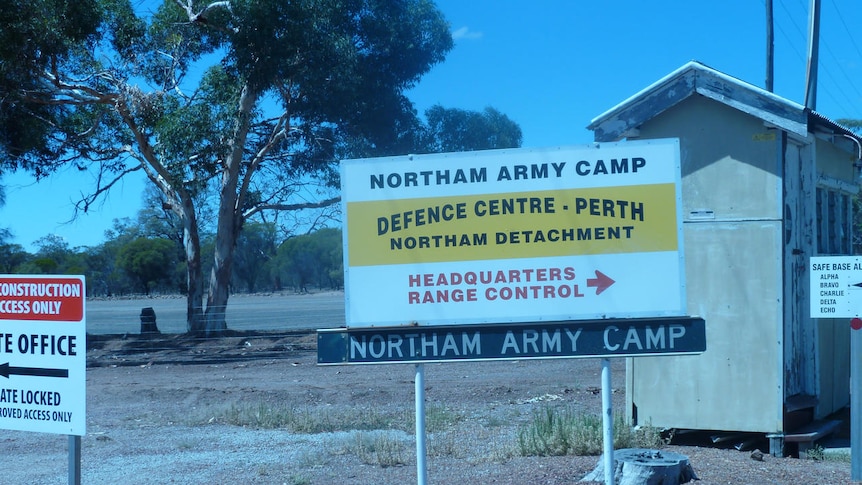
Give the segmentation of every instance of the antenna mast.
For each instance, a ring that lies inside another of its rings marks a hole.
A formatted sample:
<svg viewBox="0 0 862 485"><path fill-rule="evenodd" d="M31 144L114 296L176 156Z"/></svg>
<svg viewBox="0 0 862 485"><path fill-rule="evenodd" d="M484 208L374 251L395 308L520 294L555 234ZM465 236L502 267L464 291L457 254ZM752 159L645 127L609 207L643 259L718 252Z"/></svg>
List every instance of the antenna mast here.
<svg viewBox="0 0 862 485"><path fill-rule="evenodd" d="M774 22L773 15L773 0L766 0L766 70L765 89L769 92L773 92L774 76L774 35L773 26Z"/></svg>
<svg viewBox="0 0 862 485"><path fill-rule="evenodd" d="M806 75L806 84L805 107L813 111L816 110L817 77L818 67L819 40L820 20L820 0L811 0L811 6L809 20L808 61Z"/></svg>

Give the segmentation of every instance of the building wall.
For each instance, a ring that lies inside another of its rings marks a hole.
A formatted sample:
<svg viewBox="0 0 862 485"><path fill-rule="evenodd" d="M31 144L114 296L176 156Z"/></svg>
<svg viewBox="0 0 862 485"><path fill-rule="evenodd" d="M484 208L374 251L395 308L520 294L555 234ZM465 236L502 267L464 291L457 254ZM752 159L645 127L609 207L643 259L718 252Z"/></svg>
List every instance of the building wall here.
<svg viewBox="0 0 862 485"><path fill-rule="evenodd" d="M816 255L852 254L852 217L852 199L858 193L854 164L856 158L853 153L838 148L829 140L817 139L815 143L817 190L811 203L815 210ZM850 335L849 318L834 319L816 319L810 320L817 334L818 377L819 389L816 417L825 417L849 404L850 370ZM852 150L853 145L847 145L846 140L839 139Z"/></svg>
<svg viewBox="0 0 862 485"><path fill-rule="evenodd" d="M856 181L854 165L856 158L854 154L845 150L841 149L829 140L817 139L815 144L816 150L815 154L818 172L824 176L841 181L856 186ZM837 140L849 148L855 148L850 142L845 140Z"/></svg>
<svg viewBox="0 0 862 485"><path fill-rule="evenodd" d="M806 396L817 396L817 331L810 317L810 282L809 260L815 246L815 207L813 203L816 186L816 168L813 161L812 136L800 140L783 133L779 155L784 160L784 273L783 277L784 295L784 329L784 391L785 401L791 400L790 410L797 407L799 402L811 402Z"/></svg>
<svg viewBox="0 0 862 485"><path fill-rule="evenodd" d="M631 359L628 364L627 393L630 414L639 422L665 427L766 432L782 431L784 389L783 270L783 166L779 154L780 135L756 118L700 96L693 96L653 118L640 127L639 138L679 137L681 146L683 210L688 312L706 319L707 349L701 356L649 357Z"/></svg>

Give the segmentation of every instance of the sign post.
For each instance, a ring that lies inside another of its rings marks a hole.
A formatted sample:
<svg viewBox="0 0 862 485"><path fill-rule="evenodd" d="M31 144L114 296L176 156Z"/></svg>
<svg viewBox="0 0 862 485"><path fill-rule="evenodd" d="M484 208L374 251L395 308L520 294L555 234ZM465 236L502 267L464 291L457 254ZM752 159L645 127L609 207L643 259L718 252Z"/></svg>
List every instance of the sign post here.
<svg viewBox="0 0 862 485"><path fill-rule="evenodd" d="M610 401L610 366L606 357L704 352L706 339L703 319L687 318L683 261L679 140L666 139L539 149L496 150L342 161L341 165L346 313L346 329L318 331L318 364L416 363L417 461L419 484L424 483L424 409L423 362L576 357L603 357L603 400ZM605 404L606 459L613 463L611 405Z"/></svg>
<svg viewBox="0 0 862 485"><path fill-rule="evenodd" d="M86 370L85 284L82 276L0 275L0 428L4 429L62 434L69 435L69 483L80 483L80 437L85 434L86 422L85 408Z"/></svg>
<svg viewBox="0 0 862 485"><path fill-rule="evenodd" d="M425 485L427 482L427 467L426 463L427 451L426 434L425 411L425 391L424 364L418 363L415 367L414 391L415 397L415 421L417 464L417 481L418 485Z"/></svg>
<svg viewBox="0 0 862 485"><path fill-rule="evenodd" d="M603 460L605 484L610 485L614 483L614 466L613 425L612 391L611 376L611 366L609 358L603 358L601 375L602 383L602 406L603 410L602 414L603 428Z"/></svg>
<svg viewBox="0 0 862 485"><path fill-rule="evenodd" d="M811 318L851 318L851 351L850 355L851 395L850 417L851 423L851 480L856 481L862 480L862 414L862 318L862 257L849 256L810 257L810 272Z"/></svg>
<svg viewBox="0 0 862 485"><path fill-rule="evenodd" d="M855 317L851 323L851 378L851 479L855 481L862 480L862 434L862 398L862 362L862 319Z"/></svg>

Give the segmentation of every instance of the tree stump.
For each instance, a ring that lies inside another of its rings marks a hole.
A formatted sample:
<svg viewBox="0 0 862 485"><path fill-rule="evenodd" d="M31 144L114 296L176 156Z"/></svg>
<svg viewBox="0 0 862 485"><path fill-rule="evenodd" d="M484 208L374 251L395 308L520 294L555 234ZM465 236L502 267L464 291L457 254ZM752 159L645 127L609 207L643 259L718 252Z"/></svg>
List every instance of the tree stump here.
<svg viewBox="0 0 862 485"><path fill-rule="evenodd" d="M149 307L146 307L141 309L140 320L140 333L143 335L149 335L160 334L156 321L156 315L153 308Z"/></svg>
<svg viewBox="0 0 862 485"><path fill-rule="evenodd" d="M658 450L631 448L633 449L614 450L614 483L618 485L676 485L698 479L693 470L687 457L677 453ZM593 481L604 482L604 460L601 456L596 468L580 481Z"/></svg>

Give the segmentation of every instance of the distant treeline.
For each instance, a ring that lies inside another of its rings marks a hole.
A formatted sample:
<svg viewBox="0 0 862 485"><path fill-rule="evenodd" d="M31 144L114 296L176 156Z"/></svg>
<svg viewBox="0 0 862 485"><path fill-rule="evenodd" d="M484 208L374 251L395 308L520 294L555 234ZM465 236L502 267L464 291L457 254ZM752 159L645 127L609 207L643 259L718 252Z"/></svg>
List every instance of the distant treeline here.
<svg viewBox="0 0 862 485"><path fill-rule="evenodd" d="M43 237L35 243L38 249L35 253L26 252L23 247L0 238L0 274L68 274L85 276L88 296L105 297L144 294L185 294L187 289L185 259L181 236L169 232L156 234L122 220L107 235L109 240L97 246L71 248L65 240L55 235ZM275 223L246 223L238 240L232 268L231 289L232 293L282 291L305 292L320 289L340 289L343 285L342 240L340 228L326 228L307 234L280 238ZM208 237L202 243L204 274L208 274L213 257L213 237Z"/></svg>

